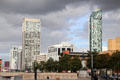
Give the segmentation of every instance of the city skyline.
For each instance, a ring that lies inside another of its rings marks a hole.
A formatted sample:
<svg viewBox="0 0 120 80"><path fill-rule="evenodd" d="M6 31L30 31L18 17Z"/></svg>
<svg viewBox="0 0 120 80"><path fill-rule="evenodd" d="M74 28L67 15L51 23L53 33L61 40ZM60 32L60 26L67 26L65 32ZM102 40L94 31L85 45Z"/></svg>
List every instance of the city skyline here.
<svg viewBox="0 0 120 80"><path fill-rule="evenodd" d="M119 29L120 22L119 24L120 17L119 12L120 14L120 6L119 8L120 1L116 1L112 0L108 1L87 0L81 1L83 0L73 0L69 1L59 0L61 1L55 0L51 0L51 2L50 2L46 0L42 1L42 0L27 3L27 1L22 1L24 0L18 1L20 0L13 1L15 0L10 1L4 0L6 1L0 1L0 18L1 18L0 22L1 26L0 45L0 56L5 55L7 56L9 52L12 45L17 45L17 44L21 45L22 43L22 21L24 17L41 19L42 27L43 27L42 30L41 35L42 33L42 44L41 42L42 48L42 52L48 51L47 50L48 45L52 45L58 43L66 41L68 41L74 44L78 49L81 48L88 48L88 42L89 44L88 37L88 23L89 17L92 11L94 11L95 8L99 8L103 10L103 46L107 47L107 40L111 38L116 38L114 37L120 36L119 33ZM56 6L52 4L54 4L59 4ZM103 1L104 3L104 4L102 3ZM6 56L2 57L5 58L5 57Z"/></svg>

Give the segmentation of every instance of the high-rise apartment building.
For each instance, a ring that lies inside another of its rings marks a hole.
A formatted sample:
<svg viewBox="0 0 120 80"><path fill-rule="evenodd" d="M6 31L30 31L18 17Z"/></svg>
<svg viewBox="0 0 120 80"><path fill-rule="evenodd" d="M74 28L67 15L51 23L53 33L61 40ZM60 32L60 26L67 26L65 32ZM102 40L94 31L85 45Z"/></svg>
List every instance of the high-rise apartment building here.
<svg viewBox="0 0 120 80"><path fill-rule="evenodd" d="M49 46L48 49L48 60L50 58L54 58L52 59L58 61L60 56L61 56L64 51L74 52L73 51L74 45L70 43L66 42L62 42L62 43L54 45Z"/></svg>
<svg viewBox="0 0 120 80"><path fill-rule="evenodd" d="M95 51L99 52L102 51L102 11L101 10L97 10L93 12L92 13L90 17L89 28L89 40L90 38L89 44L90 50L91 52Z"/></svg>
<svg viewBox="0 0 120 80"><path fill-rule="evenodd" d="M114 39L109 39L108 42L108 50L111 51L116 51L116 50L120 51L120 37L118 37Z"/></svg>
<svg viewBox="0 0 120 80"><path fill-rule="evenodd" d="M22 48L23 47L19 46L14 45L14 47L13 45L10 51L10 69L13 70L21 70L22 64L21 66L22 62Z"/></svg>
<svg viewBox="0 0 120 80"><path fill-rule="evenodd" d="M22 53L23 59L22 57L23 61L22 59L23 64L22 65L22 69L31 69L32 67L32 65L35 59L34 57L40 54L40 36L41 26L40 19L31 19L25 18L22 25L22 43L23 55Z"/></svg>

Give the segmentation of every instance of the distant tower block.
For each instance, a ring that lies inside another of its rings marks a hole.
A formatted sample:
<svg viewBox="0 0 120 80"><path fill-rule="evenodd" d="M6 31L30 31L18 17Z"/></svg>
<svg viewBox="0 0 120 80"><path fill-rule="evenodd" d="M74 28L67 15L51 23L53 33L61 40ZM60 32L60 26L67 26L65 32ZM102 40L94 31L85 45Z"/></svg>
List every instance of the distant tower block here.
<svg viewBox="0 0 120 80"><path fill-rule="evenodd" d="M22 34L23 32L22 39L22 43L23 53L22 57L23 55L22 60L23 58L22 63L23 61L22 65L23 69L31 69L32 67L32 65L35 59L35 55L36 56L40 54L40 36L41 26L40 19L31 19L25 18L22 25Z"/></svg>
<svg viewBox="0 0 120 80"><path fill-rule="evenodd" d="M92 51L96 50L98 52L102 51L102 11L101 10L97 10L93 12L92 13L90 17L89 26L89 43L90 51L94 52Z"/></svg>

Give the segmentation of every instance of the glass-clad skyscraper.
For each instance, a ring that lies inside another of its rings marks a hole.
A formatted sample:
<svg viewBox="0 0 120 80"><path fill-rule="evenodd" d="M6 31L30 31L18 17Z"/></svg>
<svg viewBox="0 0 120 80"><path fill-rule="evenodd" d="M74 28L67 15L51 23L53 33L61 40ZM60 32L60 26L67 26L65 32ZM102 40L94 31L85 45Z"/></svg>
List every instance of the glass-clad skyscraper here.
<svg viewBox="0 0 120 80"><path fill-rule="evenodd" d="M89 29L89 40L90 38L89 43L90 50L91 52L95 51L99 52L102 51L102 11L101 10L97 10L93 12L92 13L90 16Z"/></svg>
<svg viewBox="0 0 120 80"><path fill-rule="evenodd" d="M40 36L41 26L40 19L31 19L25 18L22 25L22 35L23 33L22 38L22 50L23 48L22 53L23 53L22 58L23 58L22 63L23 61L22 65L23 69L27 69L31 68L33 63L35 60L35 56L39 55L40 53Z"/></svg>

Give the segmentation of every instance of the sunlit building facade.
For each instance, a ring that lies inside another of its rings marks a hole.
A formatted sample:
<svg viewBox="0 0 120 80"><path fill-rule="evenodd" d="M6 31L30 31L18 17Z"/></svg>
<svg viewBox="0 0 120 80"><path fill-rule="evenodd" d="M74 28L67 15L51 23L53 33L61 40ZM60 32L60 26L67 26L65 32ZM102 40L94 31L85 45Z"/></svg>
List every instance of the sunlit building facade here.
<svg viewBox="0 0 120 80"><path fill-rule="evenodd" d="M13 70L21 70L22 66L22 47L21 46L13 45L10 51L10 69Z"/></svg>
<svg viewBox="0 0 120 80"><path fill-rule="evenodd" d="M99 52L102 51L102 11L101 10L97 10L93 12L92 13L90 17L89 28L89 40L90 38L89 43L90 50L91 52L95 51Z"/></svg>
<svg viewBox="0 0 120 80"><path fill-rule="evenodd" d="M114 39L109 39L108 42L108 50L111 51L116 51L116 50L120 51L120 37L118 37Z"/></svg>
<svg viewBox="0 0 120 80"><path fill-rule="evenodd" d="M36 59L38 63L43 62L41 61L46 62L47 60L47 54L45 53L40 53L40 55L35 56L35 60Z"/></svg>
<svg viewBox="0 0 120 80"><path fill-rule="evenodd" d="M31 19L25 18L22 25L22 40L23 38L22 42L23 56L22 54L23 58L22 62L23 60L22 69L24 69L32 68L32 65L35 59L34 57L40 54L40 36L41 26L40 19Z"/></svg>
<svg viewBox="0 0 120 80"><path fill-rule="evenodd" d="M62 43L54 45L49 46L48 49L48 59L51 58L56 61L59 61L59 57L61 57L63 52L66 51L73 52L74 45L70 43L66 42L62 42Z"/></svg>

